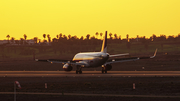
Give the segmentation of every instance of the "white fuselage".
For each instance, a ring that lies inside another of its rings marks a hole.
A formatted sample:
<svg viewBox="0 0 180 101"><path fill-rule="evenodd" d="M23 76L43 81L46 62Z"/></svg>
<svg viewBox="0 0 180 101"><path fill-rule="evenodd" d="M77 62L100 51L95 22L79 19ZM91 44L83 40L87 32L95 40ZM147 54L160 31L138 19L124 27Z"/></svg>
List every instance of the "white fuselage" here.
<svg viewBox="0 0 180 101"><path fill-rule="evenodd" d="M102 66L105 62L106 64L107 59L108 61L109 55L108 53L100 52L88 52L86 53L79 53L74 56L73 61L75 61L80 63L84 63L87 64L83 67L95 67Z"/></svg>

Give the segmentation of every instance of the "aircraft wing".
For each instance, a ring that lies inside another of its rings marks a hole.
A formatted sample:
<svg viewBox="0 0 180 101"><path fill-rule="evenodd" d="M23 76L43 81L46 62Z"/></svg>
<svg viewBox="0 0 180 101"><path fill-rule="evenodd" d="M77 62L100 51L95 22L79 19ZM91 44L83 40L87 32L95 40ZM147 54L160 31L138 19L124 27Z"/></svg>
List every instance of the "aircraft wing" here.
<svg viewBox="0 0 180 101"><path fill-rule="evenodd" d="M87 65L85 63L72 61L66 60L55 59L41 60L42 59L38 60L40 59L35 59L36 62L44 62L57 63L65 64L68 63L74 65Z"/></svg>
<svg viewBox="0 0 180 101"><path fill-rule="evenodd" d="M153 58L156 56L157 50L156 48L154 55L149 57L135 57L125 58L113 59L109 60L104 64L109 64L121 62L134 61L142 59L146 59Z"/></svg>
<svg viewBox="0 0 180 101"><path fill-rule="evenodd" d="M108 57L113 57L122 56L129 55L129 53L125 53L123 54L119 54L111 55Z"/></svg>
<svg viewBox="0 0 180 101"><path fill-rule="evenodd" d="M140 59L137 57L132 57L130 58L125 58L113 59L109 60L104 64L109 64L122 62L135 61Z"/></svg>

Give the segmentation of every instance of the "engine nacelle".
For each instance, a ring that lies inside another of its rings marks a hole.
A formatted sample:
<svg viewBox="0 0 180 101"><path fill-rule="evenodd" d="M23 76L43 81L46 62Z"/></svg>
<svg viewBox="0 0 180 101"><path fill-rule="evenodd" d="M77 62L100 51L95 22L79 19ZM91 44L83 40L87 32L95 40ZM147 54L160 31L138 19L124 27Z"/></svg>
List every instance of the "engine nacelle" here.
<svg viewBox="0 0 180 101"><path fill-rule="evenodd" d="M108 64L107 63L104 67L106 68L104 69L108 71L112 69L112 65Z"/></svg>
<svg viewBox="0 0 180 101"><path fill-rule="evenodd" d="M64 71L70 71L74 68L72 66L67 63L63 66Z"/></svg>

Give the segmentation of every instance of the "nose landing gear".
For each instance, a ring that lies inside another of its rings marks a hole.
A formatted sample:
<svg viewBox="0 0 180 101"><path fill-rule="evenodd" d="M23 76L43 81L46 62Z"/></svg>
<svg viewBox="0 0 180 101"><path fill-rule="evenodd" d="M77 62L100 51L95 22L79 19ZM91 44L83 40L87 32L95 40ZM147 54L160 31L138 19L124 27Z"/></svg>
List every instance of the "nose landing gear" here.
<svg viewBox="0 0 180 101"><path fill-rule="evenodd" d="M82 70L81 69L82 67L78 65L77 65L76 69L77 67L76 72L76 74L79 74L77 73L82 74Z"/></svg>

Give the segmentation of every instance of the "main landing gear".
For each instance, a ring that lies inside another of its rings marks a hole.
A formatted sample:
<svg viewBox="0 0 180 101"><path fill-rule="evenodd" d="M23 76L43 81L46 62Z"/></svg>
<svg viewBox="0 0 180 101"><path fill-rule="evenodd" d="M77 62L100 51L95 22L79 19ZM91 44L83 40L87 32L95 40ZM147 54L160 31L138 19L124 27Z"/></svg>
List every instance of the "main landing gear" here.
<svg viewBox="0 0 180 101"><path fill-rule="evenodd" d="M82 74L81 66L79 66L77 65L76 69L77 67L76 72L76 74L79 74L77 73Z"/></svg>
<svg viewBox="0 0 180 101"><path fill-rule="evenodd" d="M102 67L102 73L107 73L107 71L105 67Z"/></svg>

